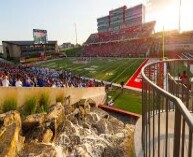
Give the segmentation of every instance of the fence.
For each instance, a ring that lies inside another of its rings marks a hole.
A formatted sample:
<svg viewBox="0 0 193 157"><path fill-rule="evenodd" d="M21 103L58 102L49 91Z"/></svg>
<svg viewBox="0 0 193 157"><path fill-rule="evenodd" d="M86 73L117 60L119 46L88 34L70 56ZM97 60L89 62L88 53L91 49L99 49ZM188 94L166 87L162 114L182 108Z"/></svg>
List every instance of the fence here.
<svg viewBox="0 0 193 157"><path fill-rule="evenodd" d="M186 156L191 157L193 156L193 147L192 143L193 127L193 119L191 111L193 110L192 104L192 94L190 84L191 79L192 75L191 70L192 68L190 64L193 60L168 60L147 64L142 70L143 83L142 98L142 156L147 157L166 157L170 156L177 157L182 157ZM187 83L181 82L179 74L184 71L186 71L188 76Z"/></svg>

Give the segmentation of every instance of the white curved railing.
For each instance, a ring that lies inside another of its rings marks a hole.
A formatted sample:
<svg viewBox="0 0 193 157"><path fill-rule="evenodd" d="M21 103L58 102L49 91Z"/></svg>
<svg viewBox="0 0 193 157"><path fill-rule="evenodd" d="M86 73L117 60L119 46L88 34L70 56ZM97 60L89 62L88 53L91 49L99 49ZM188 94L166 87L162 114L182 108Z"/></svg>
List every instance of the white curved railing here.
<svg viewBox="0 0 193 157"><path fill-rule="evenodd" d="M193 76L190 71L191 71L191 66L190 64L193 60L168 60L166 61L162 61L149 64L142 68L143 87L142 94L142 153L144 157L149 157L153 156L164 157L170 156L177 157L181 157L185 156L192 157L193 155L193 142L192 138L193 132L193 117L190 111L193 110L191 90L190 86L190 80L185 85L178 80L178 74L185 70L188 74L188 76Z"/></svg>

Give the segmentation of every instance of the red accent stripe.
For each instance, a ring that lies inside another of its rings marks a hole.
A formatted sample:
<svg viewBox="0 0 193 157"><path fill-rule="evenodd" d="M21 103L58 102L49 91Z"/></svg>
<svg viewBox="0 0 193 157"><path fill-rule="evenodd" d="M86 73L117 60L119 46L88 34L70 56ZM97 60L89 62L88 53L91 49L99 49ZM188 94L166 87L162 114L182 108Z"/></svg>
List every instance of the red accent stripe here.
<svg viewBox="0 0 193 157"><path fill-rule="evenodd" d="M128 115L136 118L140 118L141 116L142 115L130 112L123 110L113 107L111 107L104 105L99 104L98 107L102 108L103 109L109 110L115 112Z"/></svg>
<svg viewBox="0 0 193 157"><path fill-rule="evenodd" d="M128 86L140 89L142 89L142 80L141 78L141 82L135 82L135 80L141 71L142 67L148 62L148 59L146 59L140 66L132 76L127 82L125 85Z"/></svg>

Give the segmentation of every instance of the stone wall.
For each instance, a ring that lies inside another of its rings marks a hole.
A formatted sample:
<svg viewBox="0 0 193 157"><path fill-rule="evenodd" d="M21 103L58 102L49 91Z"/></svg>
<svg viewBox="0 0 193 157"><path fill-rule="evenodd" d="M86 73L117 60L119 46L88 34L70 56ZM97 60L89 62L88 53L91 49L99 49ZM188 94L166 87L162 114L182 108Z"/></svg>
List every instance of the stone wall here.
<svg viewBox="0 0 193 157"><path fill-rule="evenodd" d="M28 88L20 87L0 87L0 108L5 100L13 98L16 98L18 107L19 107L23 106L27 99L28 98L32 96L37 96L37 97L44 93L48 94L50 98L50 104L54 104L56 103L56 99L57 97L62 95L65 97L71 96L70 97L70 103L73 104L77 102L81 99L85 99L89 98L93 99L96 103L97 105L101 103L105 100L106 96L105 89L104 87L99 87L79 88L60 88L40 87L30 87L32 88L26 87Z"/></svg>

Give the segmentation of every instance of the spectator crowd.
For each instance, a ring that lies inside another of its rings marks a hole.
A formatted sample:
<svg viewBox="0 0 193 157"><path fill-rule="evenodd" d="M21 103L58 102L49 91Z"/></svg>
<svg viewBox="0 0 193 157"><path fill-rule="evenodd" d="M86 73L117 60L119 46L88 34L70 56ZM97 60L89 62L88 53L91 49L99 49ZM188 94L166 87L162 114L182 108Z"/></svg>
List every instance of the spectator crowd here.
<svg viewBox="0 0 193 157"><path fill-rule="evenodd" d="M152 22L146 23L144 23L144 24L131 27L127 28L120 29L118 32L106 32L94 34L91 34L87 40L85 44L92 44L108 42L123 40L134 39L146 37L151 35L154 29L155 23L155 21Z"/></svg>
<svg viewBox="0 0 193 157"><path fill-rule="evenodd" d="M93 79L89 80L83 77L78 76L73 74L71 71L63 70L58 70L47 68L31 66L30 67L26 67L19 65L15 65L8 63L0 61L0 86L6 87L10 86L21 87L68 87L95 87L104 86L103 82L97 82Z"/></svg>
<svg viewBox="0 0 193 157"><path fill-rule="evenodd" d="M155 22L151 22L141 25L135 26L128 28L126 28L117 32L107 32L95 34L91 34L89 38L87 40L85 44L85 45L81 51L81 55L83 56L96 57L125 57L145 57L149 54L151 46L152 46L153 40L151 37L151 35L155 25Z"/></svg>
<svg viewBox="0 0 193 157"><path fill-rule="evenodd" d="M150 50L152 43L153 38L141 38L143 39L138 39L130 41L108 42L110 43L108 43L88 45L84 47L84 56L99 57L97 56L104 57L139 57L143 57L147 56L150 51Z"/></svg>

